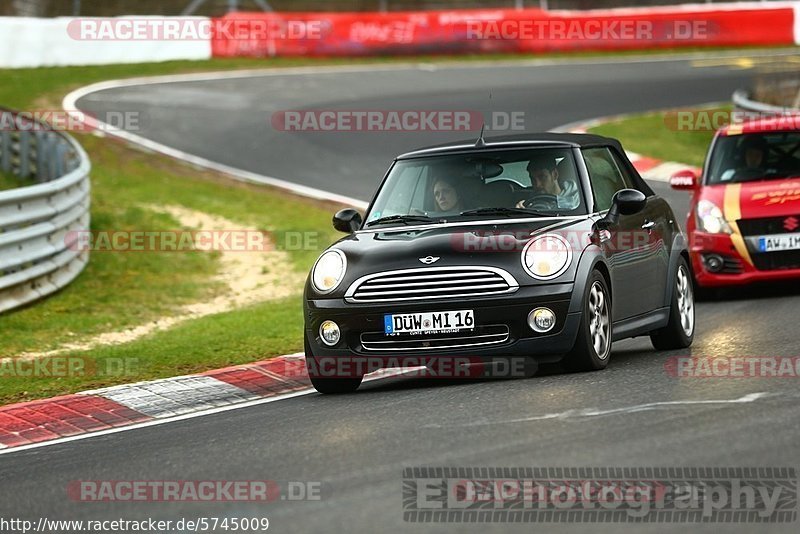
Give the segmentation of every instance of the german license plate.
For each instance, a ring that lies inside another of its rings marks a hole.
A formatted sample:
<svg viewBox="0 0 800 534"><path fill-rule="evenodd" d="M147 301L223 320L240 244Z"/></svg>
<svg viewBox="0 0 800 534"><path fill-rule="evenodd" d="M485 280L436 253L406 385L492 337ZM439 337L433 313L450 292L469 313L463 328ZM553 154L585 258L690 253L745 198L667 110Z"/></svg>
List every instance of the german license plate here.
<svg viewBox="0 0 800 534"><path fill-rule="evenodd" d="M759 250L762 252L766 252L792 250L800 249L800 233L795 233L791 234L784 234L765 236L759 237Z"/></svg>
<svg viewBox="0 0 800 534"><path fill-rule="evenodd" d="M385 335L416 334L431 334L452 333L473 330L475 326L474 310L459 310L453 311L411 313L384 315Z"/></svg>

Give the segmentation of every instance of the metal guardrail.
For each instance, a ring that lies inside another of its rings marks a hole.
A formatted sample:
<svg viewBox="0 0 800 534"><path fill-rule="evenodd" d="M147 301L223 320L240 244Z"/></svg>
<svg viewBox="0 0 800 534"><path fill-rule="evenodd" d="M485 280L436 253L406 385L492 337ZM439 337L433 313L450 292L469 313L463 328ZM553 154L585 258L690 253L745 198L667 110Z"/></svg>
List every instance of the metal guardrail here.
<svg viewBox="0 0 800 534"><path fill-rule="evenodd" d="M0 127L0 168L5 173L14 175L22 179L31 178L39 183L0 192L0 312L26 304L62 288L74 279L88 263L88 251L81 251L77 245L78 231L89 230L90 181L89 174L91 165L87 154L75 140L65 133L51 130L45 131L41 123L35 122L21 114L0 108L0 124L23 126L15 128Z"/></svg>
<svg viewBox="0 0 800 534"><path fill-rule="evenodd" d="M734 93L732 98L735 109L739 111L752 112L767 115L781 115L798 113L800 110L793 108L776 106L753 100L750 99L750 94L744 90L739 90Z"/></svg>

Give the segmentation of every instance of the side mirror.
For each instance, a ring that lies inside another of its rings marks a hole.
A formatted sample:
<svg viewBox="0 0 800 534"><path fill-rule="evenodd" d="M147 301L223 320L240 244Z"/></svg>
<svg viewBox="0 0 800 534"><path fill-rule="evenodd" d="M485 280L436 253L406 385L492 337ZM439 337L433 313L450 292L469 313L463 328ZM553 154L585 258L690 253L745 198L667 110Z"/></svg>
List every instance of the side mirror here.
<svg viewBox="0 0 800 534"><path fill-rule="evenodd" d="M687 169L686 170L682 170L675 173L670 177L670 186L676 190L691 190L696 188L699 182L699 178L693 170Z"/></svg>
<svg viewBox="0 0 800 534"><path fill-rule="evenodd" d="M346 233L353 233L361 227L362 223L362 217L358 211L349 208L338 211L333 217L333 227L337 230Z"/></svg>
<svg viewBox="0 0 800 534"><path fill-rule="evenodd" d="M643 210L646 204L646 196L640 191L633 189L624 189L619 191L614 195L611 206L607 214L601 222L607 225L616 222L620 215L633 215Z"/></svg>

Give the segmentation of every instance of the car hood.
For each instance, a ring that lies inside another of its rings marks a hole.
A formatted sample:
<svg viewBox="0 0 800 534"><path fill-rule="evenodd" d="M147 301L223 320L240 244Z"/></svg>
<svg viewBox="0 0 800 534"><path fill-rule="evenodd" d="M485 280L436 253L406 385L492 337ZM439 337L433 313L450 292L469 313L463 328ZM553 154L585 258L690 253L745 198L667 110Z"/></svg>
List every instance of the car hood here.
<svg viewBox="0 0 800 534"><path fill-rule="evenodd" d="M703 193L703 197L715 203L724 211L726 219L731 220L776 217L800 214L800 177L787 179L749 182L714 186L706 188Z"/></svg>
<svg viewBox="0 0 800 534"><path fill-rule="evenodd" d="M490 224L475 223L468 226L444 225L416 229L396 228L374 231L359 232L336 243L333 247L345 253L347 260L347 272L336 293L343 292L352 282L365 275L394 270L462 266L487 266L503 268L510 273L523 285L534 281L524 273L521 262L521 253L526 243L534 236L549 232L556 232L575 243L585 242L593 223L587 215L579 218ZM581 253L577 252L573 255L579 257Z"/></svg>
<svg viewBox="0 0 800 534"><path fill-rule="evenodd" d="M756 218L800 214L800 178L794 178L775 181L767 181L743 183L739 194L742 216L744 218Z"/></svg>

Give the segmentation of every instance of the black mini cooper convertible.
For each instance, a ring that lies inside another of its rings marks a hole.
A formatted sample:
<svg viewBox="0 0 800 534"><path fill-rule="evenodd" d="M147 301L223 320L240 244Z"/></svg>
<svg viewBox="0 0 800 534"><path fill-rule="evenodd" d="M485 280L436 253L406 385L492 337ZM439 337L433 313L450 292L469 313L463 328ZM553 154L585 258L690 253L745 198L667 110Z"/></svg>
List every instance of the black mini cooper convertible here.
<svg viewBox="0 0 800 534"><path fill-rule="evenodd" d="M694 337L693 279L683 234L668 203L653 192L631 164L618 140L591 135L547 133L513 136L444 145L403 154L394 161L364 217L350 208L334 215L334 228L350 234L327 249L316 262L305 286L304 305L306 366L315 389L326 394L357 390L365 374L384 366L427 365L433 361L488 362L509 358L537 363L560 361L573 370L597 370L608 366L612 341L649 334L655 349L688 348Z"/></svg>

